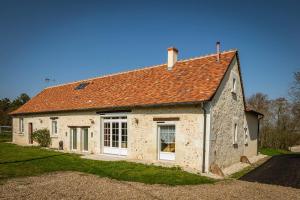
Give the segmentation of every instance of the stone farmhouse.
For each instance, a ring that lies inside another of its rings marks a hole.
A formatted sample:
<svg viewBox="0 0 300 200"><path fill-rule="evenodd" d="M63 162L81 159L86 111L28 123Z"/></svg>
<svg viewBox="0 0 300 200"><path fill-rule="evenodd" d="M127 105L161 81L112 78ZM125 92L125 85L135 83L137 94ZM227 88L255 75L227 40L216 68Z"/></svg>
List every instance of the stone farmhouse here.
<svg viewBox="0 0 300 200"><path fill-rule="evenodd" d="M253 110L247 110L245 103L245 98L238 51L232 50L221 52L219 42L216 53L189 59L178 60L178 50L172 47L168 49L167 63L120 73L54 86L46 88L21 107L11 113L13 120L13 143L21 145L37 145L32 139L32 133L37 130L45 128L49 129L51 137L51 147L82 154L104 155L115 157L121 157L126 160L179 166L185 169L204 173L209 172L211 165L217 166L222 169L240 161L241 156L251 157L257 155L257 140L259 132L259 121L261 114Z"/></svg>

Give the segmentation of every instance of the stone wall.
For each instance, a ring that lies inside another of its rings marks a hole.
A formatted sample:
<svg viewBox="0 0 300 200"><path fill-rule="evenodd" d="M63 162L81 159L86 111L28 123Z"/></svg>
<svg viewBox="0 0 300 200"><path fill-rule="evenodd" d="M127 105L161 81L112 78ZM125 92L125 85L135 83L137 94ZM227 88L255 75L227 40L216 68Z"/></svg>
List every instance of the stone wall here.
<svg viewBox="0 0 300 200"><path fill-rule="evenodd" d="M180 166L188 170L198 171L202 168L203 126L203 116L201 107L197 106L181 106L179 107L165 107L133 109L127 116L128 126L128 154L127 158L131 160L139 160L148 163L160 163L162 161L158 161L158 131L157 122L152 120L155 117L176 117L180 120L172 122L176 127L176 152L175 161L163 161L167 164ZM24 116L24 134L19 134L19 117L13 117L13 142L22 145L28 145L28 123L33 123L33 127L34 131L39 129L46 128L51 131L51 117L57 117L58 133L56 136L51 136L52 143L51 147L58 148L58 142L63 141L65 150L70 151L70 126L89 126L89 153L94 153L98 154L102 153L101 146L102 142L101 129L101 117L95 112L78 112L54 114L32 115L28 115ZM81 153L80 147L76 152ZM79 136L78 143L81 143ZM81 130L78 127L78 132Z"/></svg>
<svg viewBox="0 0 300 200"><path fill-rule="evenodd" d="M218 90L211 103L211 128L210 137L211 143L209 153L209 164L216 163L222 168L226 167L234 163L239 162L241 156L243 155L245 146L244 143L244 103L242 90L241 81L239 74L238 63L236 58L234 58ZM238 139L236 145L233 144L234 128L234 123L237 123L238 131ZM232 80L234 76L237 80L236 85L236 93L232 93L233 84Z"/></svg>
<svg viewBox="0 0 300 200"><path fill-rule="evenodd" d="M258 120L257 115L256 115L252 113L246 113L245 118L245 126L246 126L248 131L248 135L247 144L245 144L245 153L244 151L245 156L250 157L257 155L257 148L258 142L257 144L258 132Z"/></svg>
<svg viewBox="0 0 300 200"><path fill-rule="evenodd" d="M158 123L152 119L154 118L173 117L178 117L180 121L174 121L176 129L176 152L175 161L170 161L175 165L181 166L186 169L197 171L201 170L202 165L203 133L203 116L201 107L189 106L191 107L176 107L164 108L142 109L135 109L130 117L129 116L130 126L129 124L131 134L129 138L129 158L137 160L146 160L149 162L158 162Z"/></svg>
<svg viewBox="0 0 300 200"><path fill-rule="evenodd" d="M51 117L57 117L58 135L51 135L51 147L58 148L59 141L63 141L65 150L70 150L70 130L69 126L77 126L78 132L80 132L80 126L89 126L89 153L100 153L100 139L96 139L100 137L100 117L94 112L74 112L72 113L49 114L37 115L27 115L23 116L24 122L24 133L20 133L19 128L19 118L14 116L13 121L13 142L17 144L24 145L28 145L29 141L28 130L28 124L31 123L33 124L33 131L40 129L47 128L51 132L51 125L52 121ZM78 143L80 144L82 138L78 137ZM78 152L81 150L78 148Z"/></svg>

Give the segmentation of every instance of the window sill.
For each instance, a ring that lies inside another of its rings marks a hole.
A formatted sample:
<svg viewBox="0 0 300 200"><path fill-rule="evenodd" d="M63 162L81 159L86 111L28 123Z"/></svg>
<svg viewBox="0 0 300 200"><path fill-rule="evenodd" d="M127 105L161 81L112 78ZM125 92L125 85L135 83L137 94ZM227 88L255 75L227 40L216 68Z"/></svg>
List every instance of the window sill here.
<svg viewBox="0 0 300 200"><path fill-rule="evenodd" d="M58 135L51 135L50 138L58 138Z"/></svg>
<svg viewBox="0 0 300 200"><path fill-rule="evenodd" d="M17 133L18 136L24 136L24 133Z"/></svg>
<svg viewBox="0 0 300 200"><path fill-rule="evenodd" d="M164 163L174 163L177 161L174 159L170 160L164 159L158 159L159 162Z"/></svg>

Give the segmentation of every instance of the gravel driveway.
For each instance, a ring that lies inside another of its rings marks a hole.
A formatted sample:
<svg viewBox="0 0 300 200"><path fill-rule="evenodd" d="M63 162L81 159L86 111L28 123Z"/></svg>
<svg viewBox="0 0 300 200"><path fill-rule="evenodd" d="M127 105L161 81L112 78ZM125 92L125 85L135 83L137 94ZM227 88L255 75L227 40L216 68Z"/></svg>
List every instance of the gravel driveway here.
<svg viewBox="0 0 300 200"><path fill-rule="evenodd" d="M0 186L0 199L207 199L211 200L216 199L288 199L300 199L300 190L292 188L270 185L254 183L232 180L219 182L213 185L178 186L175 187L159 185L149 185L138 183L119 181L106 178L100 178L93 175L75 172L59 172L50 174L34 177L12 179Z"/></svg>
<svg viewBox="0 0 300 200"><path fill-rule="evenodd" d="M241 180L245 180L247 181L264 183L299 188L300 190L300 154L287 154L285 155L275 156L270 159L266 162L254 170L242 177Z"/></svg>

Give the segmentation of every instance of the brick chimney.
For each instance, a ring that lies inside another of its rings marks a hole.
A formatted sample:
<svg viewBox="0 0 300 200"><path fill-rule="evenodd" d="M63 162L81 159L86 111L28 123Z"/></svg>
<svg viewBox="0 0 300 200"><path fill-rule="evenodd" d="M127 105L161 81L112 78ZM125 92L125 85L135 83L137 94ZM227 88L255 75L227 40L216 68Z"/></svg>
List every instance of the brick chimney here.
<svg viewBox="0 0 300 200"><path fill-rule="evenodd" d="M176 47L171 47L169 48L168 49L168 70L171 70L177 61L178 53L178 49L174 48Z"/></svg>

